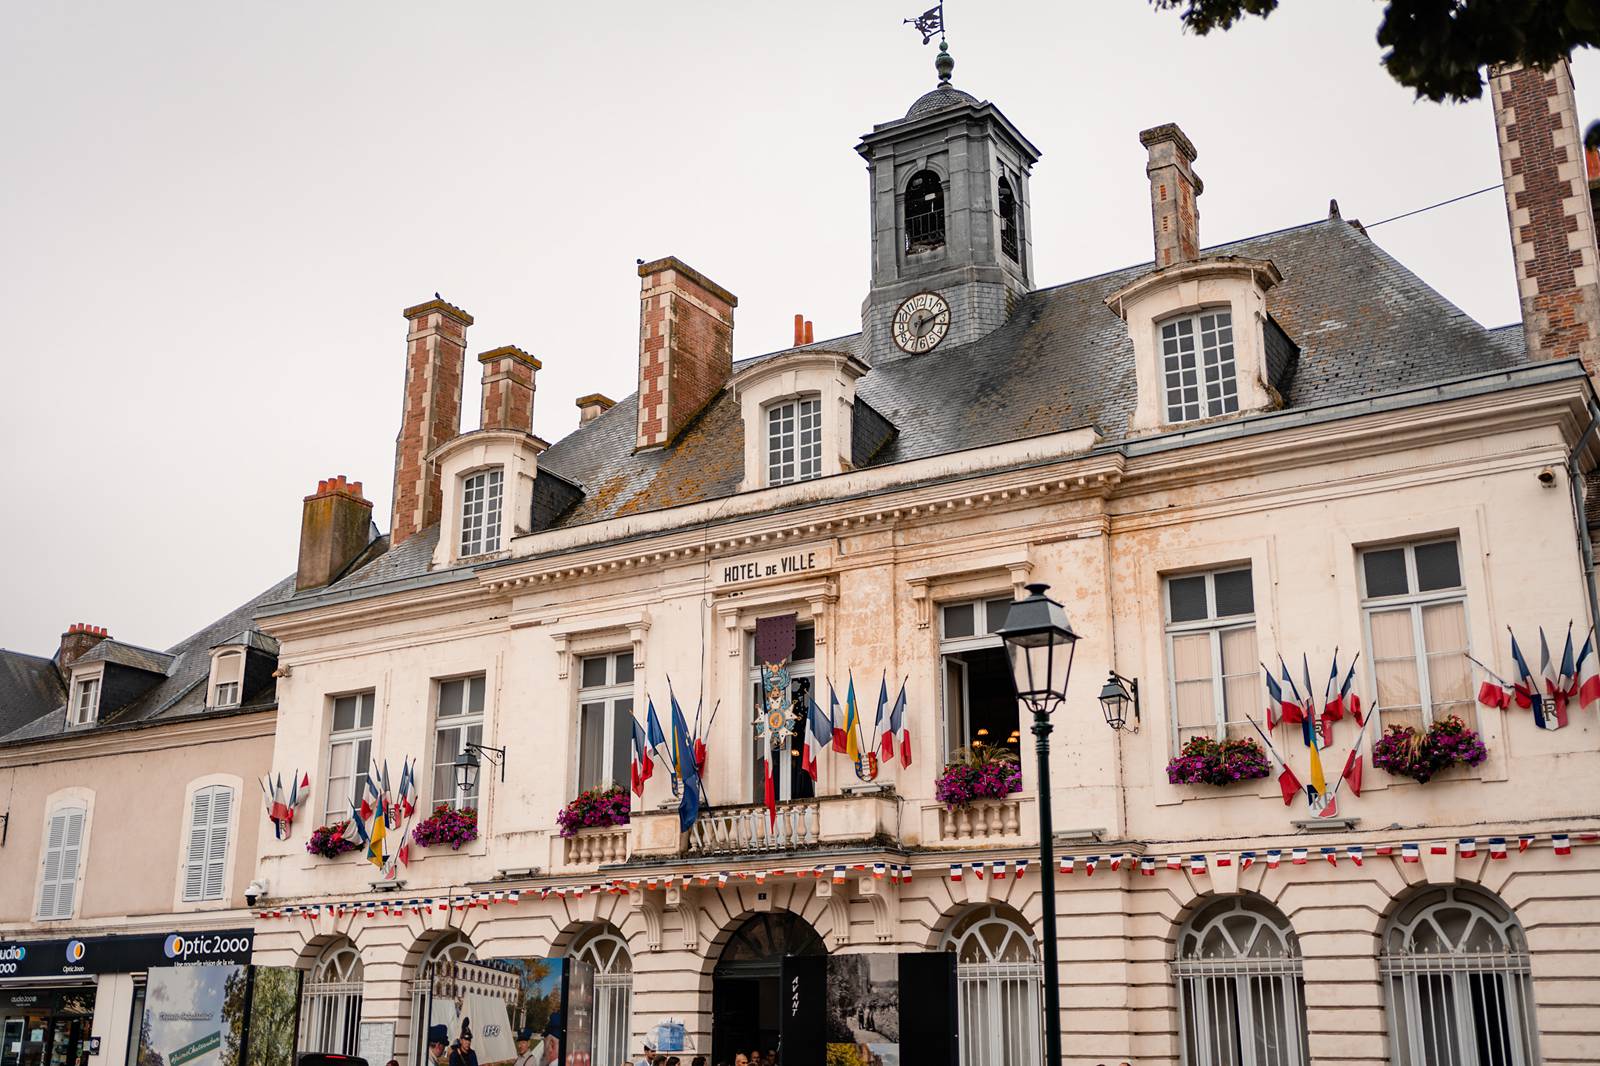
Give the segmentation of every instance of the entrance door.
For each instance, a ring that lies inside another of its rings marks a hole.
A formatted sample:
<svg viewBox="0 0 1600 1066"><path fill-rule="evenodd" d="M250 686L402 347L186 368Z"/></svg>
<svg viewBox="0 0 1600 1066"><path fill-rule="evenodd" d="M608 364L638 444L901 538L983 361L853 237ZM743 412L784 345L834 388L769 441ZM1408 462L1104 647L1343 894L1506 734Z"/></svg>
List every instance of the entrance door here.
<svg viewBox="0 0 1600 1066"><path fill-rule="evenodd" d="M714 973L711 1062L732 1061L736 1053L753 1051L774 1052L779 1051L780 971L785 955L824 955L827 950L813 928L800 916L785 911L753 915L735 931L722 953Z"/></svg>
<svg viewBox="0 0 1600 1066"><path fill-rule="evenodd" d="M50 1033L45 1060L45 1066L87 1066L87 1039L89 1031L89 1019L75 1016L57 1015L51 1019Z"/></svg>

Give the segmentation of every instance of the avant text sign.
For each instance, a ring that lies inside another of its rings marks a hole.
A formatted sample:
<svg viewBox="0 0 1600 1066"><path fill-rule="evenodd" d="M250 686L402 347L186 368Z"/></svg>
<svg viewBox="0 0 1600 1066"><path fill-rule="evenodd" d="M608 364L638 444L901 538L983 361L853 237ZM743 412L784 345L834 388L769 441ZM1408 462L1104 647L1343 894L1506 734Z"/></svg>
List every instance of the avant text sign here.
<svg viewBox="0 0 1600 1066"><path fill-rule="evenodd" d="M733 587L764 581L811 576L815 572L827 569L832 565L831 546L820 545L794 549L758 552L723 557L713 562L713 574L718 586Z"/></svg>

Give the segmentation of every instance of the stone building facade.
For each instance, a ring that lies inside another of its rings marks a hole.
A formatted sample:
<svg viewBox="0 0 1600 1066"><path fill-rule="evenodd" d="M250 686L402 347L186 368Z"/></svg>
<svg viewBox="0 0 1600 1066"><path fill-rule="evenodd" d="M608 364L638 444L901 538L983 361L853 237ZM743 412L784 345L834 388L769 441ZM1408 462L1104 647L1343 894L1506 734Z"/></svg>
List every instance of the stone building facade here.
<svg viewBox="0 0 1600 1066"><path fill-rule="evenodd" d="M516 361L530 413L461 433L459 386L471 315L439 299L410 309L392 537L355 546L255 616L282 649L273 767L311 767L316 821L349 827L368 766L417 766L410 802L476 810L477 838L458 848L391 844L330 860L308 854L304 835L260 840L255 958L307 970L303 1049L354 1050L356 1022L381 1022L401 1062L421 1064L431 982L448 965L514 956L581 956L597 965L597 1062L612 1066L674 1019L714 1062L777 1039L778 959L786 953L956 952L961 1060L974 1066L1038 1060L1041 980L1058 981L1069 1063L1590 1062L1600 1055L1600 864L1595 707L1575 700L1559 730L1479 683L1514 675L1507 626L1533 659L1539 636L1593 624L1593 558L1585 513L1597 408L1580 341L1543 344L1544 302L1515 328L1483 329L1340 216L1209 248L1199 240L1197 149L1175 125L1146 130L1156 261L1045 289L1033 282L1028 176L1040 155L994 106L953 88L947 55L938 87L861 142L871 167L873 278L860 333L732 362L733 295L675 258L641 264L640 394L588 405L579 430L550 446L535 435L533 359ZM1584 192L1566 67L1502 77L1548 85L1559 123L1511 122L1501 79L1495 90L1516 242L1569 241L1571 266L1517 253L1539 297L1592 322L1593 222ZM757 628L773 618L796 633L787 676L799 711L855 696L869 729L904 686L908 757L861 765L828 751L811 774L801 739L777 746L772 814L763 805L769 743L757 734ZM1253 738L1252 716L1303 784L1315 776L1303 729L1264 721L1262 662L1322 698L1349 666L1367 715L1330 721L1319 745L1326 781L1314 804L1270 775L1223 785L1171 783L1168 766L1195 737ZM1079 632L1071 695L1054 724L1050 795L1042 797L995 628L1029 583L1047 583ZM705 746L705 807L685 832L668 771L657 761L627 824L560 834L556 813L588 786L630 783L632 727L655 714L669 732L674 697ZM1480 735L1486 754L1420 784L1370 761L1385 728L1446 723L1454 715ZM974 748L1015 752L1022 789L952 810L935 793L947 761ZM1039 960L1038 804L1054 810L1061 964L1046 976ZM1095 698L1110 673L1139 681L1134 728L1110 729ZM476 783L463 789L454 764L464 749L481 758ZM1522 154L1518 137L1535 128L1550 144ZM1339 785L1352 749L1364 779Z"/></svg>

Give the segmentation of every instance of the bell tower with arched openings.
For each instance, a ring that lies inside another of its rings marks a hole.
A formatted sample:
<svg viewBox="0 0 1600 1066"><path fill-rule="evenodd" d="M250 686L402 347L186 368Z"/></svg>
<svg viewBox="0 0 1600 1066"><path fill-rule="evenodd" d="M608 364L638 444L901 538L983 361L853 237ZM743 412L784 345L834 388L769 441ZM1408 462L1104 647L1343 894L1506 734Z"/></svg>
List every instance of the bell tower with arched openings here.
<svg viewBox="0 0 1600 1066"><path fill-rule="evenodd" d="M1017 297L1032 288L1033 269L1029 194L1030 172L1040 153L992 103L981 101L951 83L954 61L942 40L935 64L939 83L915 101L903 118L876 125L856 148L867 161L871 194L872 244L872 287L863 307L863 326L872 359L925 352L972 341L1003 325Z"/></svg>

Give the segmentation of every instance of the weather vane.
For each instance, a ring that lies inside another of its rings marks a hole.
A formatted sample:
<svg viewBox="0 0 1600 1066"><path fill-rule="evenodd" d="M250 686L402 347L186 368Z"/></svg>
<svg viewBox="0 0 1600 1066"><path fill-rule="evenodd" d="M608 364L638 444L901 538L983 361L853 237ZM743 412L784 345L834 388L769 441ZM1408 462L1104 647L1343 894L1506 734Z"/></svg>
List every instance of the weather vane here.
<svg viewBox="0 0 1600 1066"><path fill-rule="evenodd" d="M904 24L912 25L916 31L922 35L924 47L929 43L935 35L943 35L945 27L942 2L915 18L902 20Z"/></svg>

